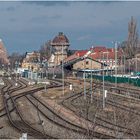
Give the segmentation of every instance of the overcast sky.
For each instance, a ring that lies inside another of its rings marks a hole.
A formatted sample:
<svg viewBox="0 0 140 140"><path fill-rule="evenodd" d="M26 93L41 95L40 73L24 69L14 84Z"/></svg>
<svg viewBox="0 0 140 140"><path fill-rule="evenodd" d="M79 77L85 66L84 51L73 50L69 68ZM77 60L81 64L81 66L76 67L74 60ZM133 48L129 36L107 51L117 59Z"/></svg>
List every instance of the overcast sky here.
<svg viewBox="0 0 140 140"><path fill-rule="evenodd" d="M72 49L86 49L92 46L102 45L112 47L112 41L116 40L120 42L127 39L127 33L128 23L132 15L137 19L138 27L138 31L140 28L140 2L79 2L52 2L54 1L48 2L43 2L37 1L35 2L0 2L0 37L3 41L9 54L13 52L18 52L23 53L29 51L38 50L41 45L48 40L52 40L59 32L63 32L69 38L71 46L69 47Z"/></svg>

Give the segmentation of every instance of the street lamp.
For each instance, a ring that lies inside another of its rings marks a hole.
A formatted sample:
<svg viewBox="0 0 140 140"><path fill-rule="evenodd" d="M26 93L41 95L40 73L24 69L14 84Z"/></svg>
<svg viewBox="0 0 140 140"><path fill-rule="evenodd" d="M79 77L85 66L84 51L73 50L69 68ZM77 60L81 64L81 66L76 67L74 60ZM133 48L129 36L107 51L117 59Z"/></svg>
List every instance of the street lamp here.
<svg viewBox="0 0 140 140"><path fill-rule="evenodd" d="M115 87L117 87L117 61L118 63L117 58L117 54L118 42L116 40L114 44L115 44Z"/></svg>
<svg viewBox="0 0 140 140"><path fill-rule="evenodd" d="M91 103L93 102L93 98L92 91L93 93L92 88L93 79L92 74L92 65L93 67L92 63L92 59L91 61L91 79L90 84L91 84L90 88L91 96ZM91 54L93 51L93 46L90 48L92 49Z"/></svg>
<svg viewBox="0 0 140 140"><path fill-rule="evenodd" d="M86 101L86 81L85 68L85 56L84 58L84 98Z"/></svg>
<svg viewBox="0 0 140 140"><path fill-rule="evenodd" d="M107 76L108 74L108 67L110 64L110 60L109 62L108 57L109 51L105 52L107 53Z"/></svg>
<svg viewBox="0 0 140 140"><path fill-rule="evenodd" d="M105 82L104 78L104 74L105 66L104 68L105 64L104 59L104 54L107 54L107 63L108 61L108 53L110 52L102 52L103 54L103 59L102 57L103 61L101 62L103 62L102 66L103 64L103 78L102 76L103 84L103 97L102 95L103 99L103 110L105 107L105 93L104 82ZM108 69L108 68L107 67L107 69Z"/></svg>
<svg viewBox="0 0 140 140"><path fill-rule="evenodd" d="M90 50L83 56L84 60L84 99L86 99L86 75L85 70L86 66L85 68L86 56L87 58L90 53L91 55L91 51Z"/></svg>
<svg viewBox="0 0 140 140"><path fill-rule="evenodd" d="M63 49L64 45L63 43L62 45L62 86L63 96L64 94L64 57L63 59L64 47Z"/></svg>
<svg viewBox="0 0 140 140"><path fill-rule="evenodd" d="M122 48L121 49L123 54L122 57L122 64L123 66L124 65L123 67L122 65L122 71L123 71L122 74L125 75L125 60L126 58L125 59L125 54Z"/></svg>
<svg viewBox="0 0 140 140"><path fill-rule="evenodd" d="M136 59L135 66L136 64L136 68L135 72L137 73L138 72L138 68L137 65L138 67L137 62L137 55L135 59Z"/></svg>
<svg viewBox="0 0 140 140"><path fill-rule="evenodd" d="M103 110L105 107L105 96L104 98L105 94L104 83L104 53L106 52L103 52L103 80L102 78L103 82Z"/></svg>
<svg viewBox="0 0 140 140"><path fill-rule="evenodd" d="M16 60L15 64L16 72L16 81L15 86L17 86L17 72L18 64L19 64Z"/></svg>

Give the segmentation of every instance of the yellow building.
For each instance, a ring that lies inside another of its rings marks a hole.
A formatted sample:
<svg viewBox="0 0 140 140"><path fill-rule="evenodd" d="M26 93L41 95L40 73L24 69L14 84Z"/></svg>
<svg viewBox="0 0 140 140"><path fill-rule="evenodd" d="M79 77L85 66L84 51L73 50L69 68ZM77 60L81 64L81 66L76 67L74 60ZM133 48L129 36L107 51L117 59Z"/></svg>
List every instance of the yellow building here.
<svg viewBox="0 0 140 140"><path fill-rule="evenodd" d="M26 55L24 59L23 58L22 67L23 69L27 69L33 71L38 71L40 67L40 53L36 52L32 52L30 53L26 53Z"/></svg>

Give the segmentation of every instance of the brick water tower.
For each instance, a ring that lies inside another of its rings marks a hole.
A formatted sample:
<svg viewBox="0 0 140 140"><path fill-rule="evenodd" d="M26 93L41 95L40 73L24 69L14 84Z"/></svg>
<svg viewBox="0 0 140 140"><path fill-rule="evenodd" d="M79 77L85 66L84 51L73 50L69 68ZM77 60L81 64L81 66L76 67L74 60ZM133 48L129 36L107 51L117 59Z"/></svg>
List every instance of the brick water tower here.
<svg viewBox="0 0 140 140"><path fill-rule="evenodd" d="M59 32L59 34L52 40L51 44L54 51L54 61L53 59L54 62L53 63L55 66L60 64L62 60L67 58L67 54L69 46L70 46L68 38L62 33L64 32Z"/></svg>

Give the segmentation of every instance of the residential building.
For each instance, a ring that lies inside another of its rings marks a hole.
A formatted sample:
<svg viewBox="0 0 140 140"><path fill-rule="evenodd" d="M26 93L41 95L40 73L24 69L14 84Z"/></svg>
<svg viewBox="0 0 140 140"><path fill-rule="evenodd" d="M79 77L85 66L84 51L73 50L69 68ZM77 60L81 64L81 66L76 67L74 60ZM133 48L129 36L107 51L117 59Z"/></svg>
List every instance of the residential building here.
<svg viewBox="0 0 140 140"><path fill-rule="evenodd" d="M117 61L116 64L117 67L120 66L122 61L121 62L121 57L123 54L122 50L118 49L116 53L117 59L115 59L115 49L113 48L107 48L103 46L95 46L97 47L90 48L91 52L92 52L90 56L92 58L102 63L105 63L106 64L108 69L114 69L115 67L115 61Z"/></svg>
<svg viewBox="0 0 140 140"><path fill-rule="evenodd" d="M27 69L33 71L38 71L40 67L40 53L33 51L35 52L28 53L30 52L27 52L25 58L23 60L22 64L22 68Z"/></svg>

